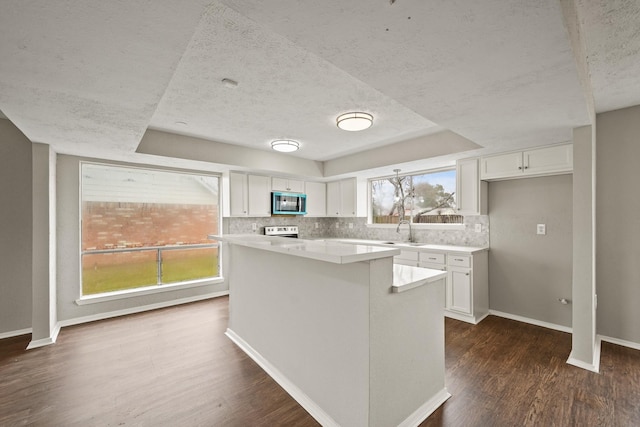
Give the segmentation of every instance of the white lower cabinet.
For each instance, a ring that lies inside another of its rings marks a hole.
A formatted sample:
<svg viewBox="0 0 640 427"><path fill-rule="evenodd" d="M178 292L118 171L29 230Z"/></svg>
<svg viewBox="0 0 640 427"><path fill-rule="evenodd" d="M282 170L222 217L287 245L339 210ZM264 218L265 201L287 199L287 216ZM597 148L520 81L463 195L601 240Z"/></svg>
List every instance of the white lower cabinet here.
<svg viewBox="0 0 640 427"><path fill-rule="evenodd" d="M457 267L449 267L447 278L448 279L446 295L447 300L446 305L446 309L469 315L473 312L471 303L472 297L471 270Z"/></svg>
<svg viewBox="0 0 640 427"><path fill-rule="evenodd" d="M447 271L445 298L445 316L471 323L476 324L488 315L489 309L488 278L488 255L487 250L472 253L447 252L432 252L420 251L418 267Z"/></svg>

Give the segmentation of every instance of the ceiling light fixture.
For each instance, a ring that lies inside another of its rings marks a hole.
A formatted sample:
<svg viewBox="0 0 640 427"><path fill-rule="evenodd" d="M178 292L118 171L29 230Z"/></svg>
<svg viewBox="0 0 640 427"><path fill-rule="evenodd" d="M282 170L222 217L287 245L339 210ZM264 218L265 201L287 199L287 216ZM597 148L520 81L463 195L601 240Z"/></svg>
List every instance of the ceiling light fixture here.
<svg viewBox="0 0 640 427"><path fill-rule="evenodd" d="M362 112L350 112L341 115L337 117L337 125L340 129L348 131L359 131L364 130L368 128L372 125L373 120L373 116L370 114Z"/></svg>
<svg viewBox="0 0 640 427"><path fill-rule="evenodd" d="M275 140L271 142L272 149L281 152L293 152L299 150L299 142L292 140Z"/></svg>

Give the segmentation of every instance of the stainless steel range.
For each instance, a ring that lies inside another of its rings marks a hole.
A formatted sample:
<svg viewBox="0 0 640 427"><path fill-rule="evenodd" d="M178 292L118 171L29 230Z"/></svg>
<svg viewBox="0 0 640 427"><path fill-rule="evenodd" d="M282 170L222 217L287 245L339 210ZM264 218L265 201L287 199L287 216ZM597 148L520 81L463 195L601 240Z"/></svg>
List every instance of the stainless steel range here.
<svg viewBox="0 0 640 427"><path fill-rule="evenodd" d="M265 226L265 235L270 236L289 237L294 238L298 238L298 226Z"/></svg>

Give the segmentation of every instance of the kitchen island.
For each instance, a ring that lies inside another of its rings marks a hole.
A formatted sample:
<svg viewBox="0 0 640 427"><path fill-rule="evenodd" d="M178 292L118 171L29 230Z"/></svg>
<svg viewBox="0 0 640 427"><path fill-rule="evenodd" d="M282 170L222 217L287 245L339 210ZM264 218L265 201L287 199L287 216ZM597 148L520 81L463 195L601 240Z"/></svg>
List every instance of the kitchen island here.
<svg viewBox="0 0 640 427"><path fill-rule="evenodd" d="M393 256L400 254L398 249L375 246L252 235L209 236L223 243L223 274L230 290L228 337L251 357L323 426L417 426L449 397L444 382L444 272L407 266L393 266Z"/></svg>

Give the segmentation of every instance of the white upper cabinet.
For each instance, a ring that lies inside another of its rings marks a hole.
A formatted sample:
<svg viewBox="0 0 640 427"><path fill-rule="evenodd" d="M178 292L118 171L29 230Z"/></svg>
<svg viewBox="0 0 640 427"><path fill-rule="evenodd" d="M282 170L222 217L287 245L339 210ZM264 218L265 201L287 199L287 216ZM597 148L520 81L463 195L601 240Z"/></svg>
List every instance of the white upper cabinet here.
<svg viewBox="0 0 640 427"><path fill-rule="evenodd" d="M327 183L327 216L332 217L356 217L356 179L353 178L346 179Z"/></svg>
<svg viewBox="0 0 640 427"><path fill-rule="evenodd" d="M255 217L271 216L271 206L270 194L271 178L266 176L248 175L248 216Z"/></svg>
<svg viewBox="0 0 640 427"><path fill-rule="evenodd" d="M270 210L270 195L271 181L270 177L264 176L241 174L243 173L230 172L229 176L230 190L230 216L241 216L262 217L271 215Z"/></svg>
<svg viewBox="0 0 640 427"><path fill-rule="evenodd" d="M527 177L567 173L571 173L573 169L573 156L572 143L539 148L518 152L482 157L481 162L480 179L486 180Z"/></svg>
<svg viewBox="0 0 640 427"><path fill-rule="evenodd" d="M567 172L573 171L573 148L572 144L562 145L530 150L523 152L523 162L524 172L528 174L541 174Z"/></svg>
<svg viewBox="0 0 640 427"><path fill-rule="evenodd" d="M522 175L522 152L515 153L510 153L481 158L481 179L489 179L504 178Z"/></svg>
<svg viewBox="0 0 640 427"><path fill-rule="evenodd" d="M319 182L305 182L305 192L307 196L306 200L307 216L322 217L326 216L327 210L326 204L327 192L327 187L325 183Z"/></svg>
<svg viewBox="0 0 640 427"><path fill-rule="evenodd" d="M486 196L487 198L486 183L482 184L479 177L478 164L479 160L476 158L470 159L458 160L456 167L456 209L458 214L463 215L475 215L486 214L487 210Z"/></svg>
<svg viewBox="0 0 640 427"><path fill-rule="evenodd" d="M275 191L291 192L296 193L305 193L305 182L303 181L285 178L272 177L272 190Z"/></svg>
<svg viewBox="0 0 640 427"><path fill-rule="evenodd" d="M230 194L230 216L248 216L248 184L247 175L233 172L230 172L229 176Z"/></svg>

